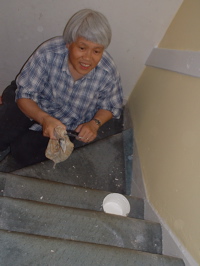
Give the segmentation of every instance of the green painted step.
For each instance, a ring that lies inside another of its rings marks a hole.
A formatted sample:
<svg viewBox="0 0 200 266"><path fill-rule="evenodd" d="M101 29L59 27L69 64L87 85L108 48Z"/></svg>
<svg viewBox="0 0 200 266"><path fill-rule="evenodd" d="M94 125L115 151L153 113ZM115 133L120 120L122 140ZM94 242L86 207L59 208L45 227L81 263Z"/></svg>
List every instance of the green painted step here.
<svg viewBox="0 0 200 266"><path fill-rule="evenodd" d="M24 234L7 232L0 230L0 243L3 243L0 248L0 265L7 266L13 265L18 266L72 266L123 266L121 265L130 266L185 266L182 260L171 257L160 255L146 253L127 249L101 245L72 241L49 238L28 235Z"/></svg>
<svg viewBox="0 0 200 266"><path fill-rule="evenodd" d="M95 142L108 137L119 133L123 131L124 130L123 111L119 120L114 118L110 120L103 125L101 127L98 131L98 134L96 140L95 138ZM9 173L25 167L23 164L18 162L13 158L11 154L9 154L4 160L0 162L0 172L4 172ZM74 143L75 148L79 148L88 145L93 145L94 142L86 144L77 140L75 140Z"/></svg>
<svg viewBox="0 0 200 266"><path fill-rule="evenodd" d="M83 188L56 182L42 180L34 178L20 176L12 174L0 173L0 195L3 196L22 199L37 201L39 202L71 207L99 211L103 211L102 205L104 197L110 193L110 192L88 189ZM142 219L144 218L144 203L142 199L126 196L130 204L131 208L130 212L129 217L132 217Z"/></svg>
<svg viewBox="0 0 200 266"><path fill-rule="evenodd" d="M161 228L159 224L138 219L107 214L100 212L72 208L29 201L4 197L0 197L0 207L1 211L0 218L0 229L37 235L81 241L115 246L133 249L160 254L162 251L162 243Z"/></svg>
<svg viewBox="0 0 200 266"><path fill-rule="evenodd" d="M13 172L14 174L59 182L77 186L80 186L95 189L126 194L125 165L123 146L123 133L118 134L101 140L77 149L73 151L69 158L65 161L56 165L55 170L53 167L54 163L51 161L47 161L31 166Z"/></svg>

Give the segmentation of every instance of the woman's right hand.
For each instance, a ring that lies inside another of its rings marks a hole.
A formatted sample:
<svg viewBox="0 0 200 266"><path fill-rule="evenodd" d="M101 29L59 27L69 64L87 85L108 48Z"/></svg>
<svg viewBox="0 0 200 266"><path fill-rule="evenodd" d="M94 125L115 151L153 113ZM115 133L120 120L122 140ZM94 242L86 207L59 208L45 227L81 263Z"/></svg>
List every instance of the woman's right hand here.
<svg viewBox="0 0 200 266"><path fill-rule="evenodd" d="M56 139L55 135L54 134L54 129L59 126L60 127L64 128L66 131L66 126L61 122L57 119L50 116L51 115L48 115L44 116L41 122L41 123L43 130L43 134L45 137L49 137L51 139Z"/></svg>
<svg viewBox="0 0 200 266"><path fill-rule="evenodd" d="M22 98L17 100L17 104L21 111L28 117L36 121L42 126L43 130L43 135L52 139L56 139L55 135L54 134L54 129L58 126L60 126L66 129L66 127L62 122L55 118L54 118L40 108L39 107L36 102L35 102L31 99Z"/></svg>

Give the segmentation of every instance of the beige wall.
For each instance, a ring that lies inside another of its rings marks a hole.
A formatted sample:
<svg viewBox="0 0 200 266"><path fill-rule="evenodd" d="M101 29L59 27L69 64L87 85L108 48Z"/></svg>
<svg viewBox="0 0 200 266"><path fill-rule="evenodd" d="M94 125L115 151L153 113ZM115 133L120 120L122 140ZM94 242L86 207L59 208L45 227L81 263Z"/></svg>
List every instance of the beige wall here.
<svg viewBox="0 0 200 266"><path fill-rule="evenodd" d="M135 135L139 153L143 175L149 199L160 215L174 233L194 258L194 259L200 263L200 156L200 79L156 68L147 67L140 78L131 95L128 102L134 123ZM199 50L200 46L200 0L188 0L184 2L161 42L159 47L163 48L189 50Z"/></svg>
<svg viewBox="0 0 200 266"><path fill-rule="evenodd" d="M172 49L187 50L199 51L200 49L200 1L198 0L184 0L184 2L181 7L173 22L169 28L163 39L160 43L159 47Z"/></svg>

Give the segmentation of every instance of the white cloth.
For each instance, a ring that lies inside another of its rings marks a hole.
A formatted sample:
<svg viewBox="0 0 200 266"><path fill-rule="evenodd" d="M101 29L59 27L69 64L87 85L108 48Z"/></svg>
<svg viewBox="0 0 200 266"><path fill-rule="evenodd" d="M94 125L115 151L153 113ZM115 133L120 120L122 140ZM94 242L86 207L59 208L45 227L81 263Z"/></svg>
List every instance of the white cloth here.
<svg viewBox="0 0 200 266"><path fill-rule="evenodd" d="M56 164L66 160L71 154L74 148L74 145L70 140L67 134L67 131L61 127L56 127L55 130L55 135L57 139L56 140L52 139L49 140L47 148L45 154L46 157L51 160Z"/></svg>

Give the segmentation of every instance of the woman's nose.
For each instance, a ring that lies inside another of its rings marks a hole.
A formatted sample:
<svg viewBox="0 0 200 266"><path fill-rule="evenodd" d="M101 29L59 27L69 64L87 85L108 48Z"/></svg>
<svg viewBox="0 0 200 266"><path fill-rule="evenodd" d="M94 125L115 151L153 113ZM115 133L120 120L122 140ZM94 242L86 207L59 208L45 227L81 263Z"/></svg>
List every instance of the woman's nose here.
<svg viewBox="0 0 200 266"><path fill-rule="evenodd" d="M92 51L90 51L89 49L85 51L84 55L84 59L90 60L92 56Z"/></svg>

